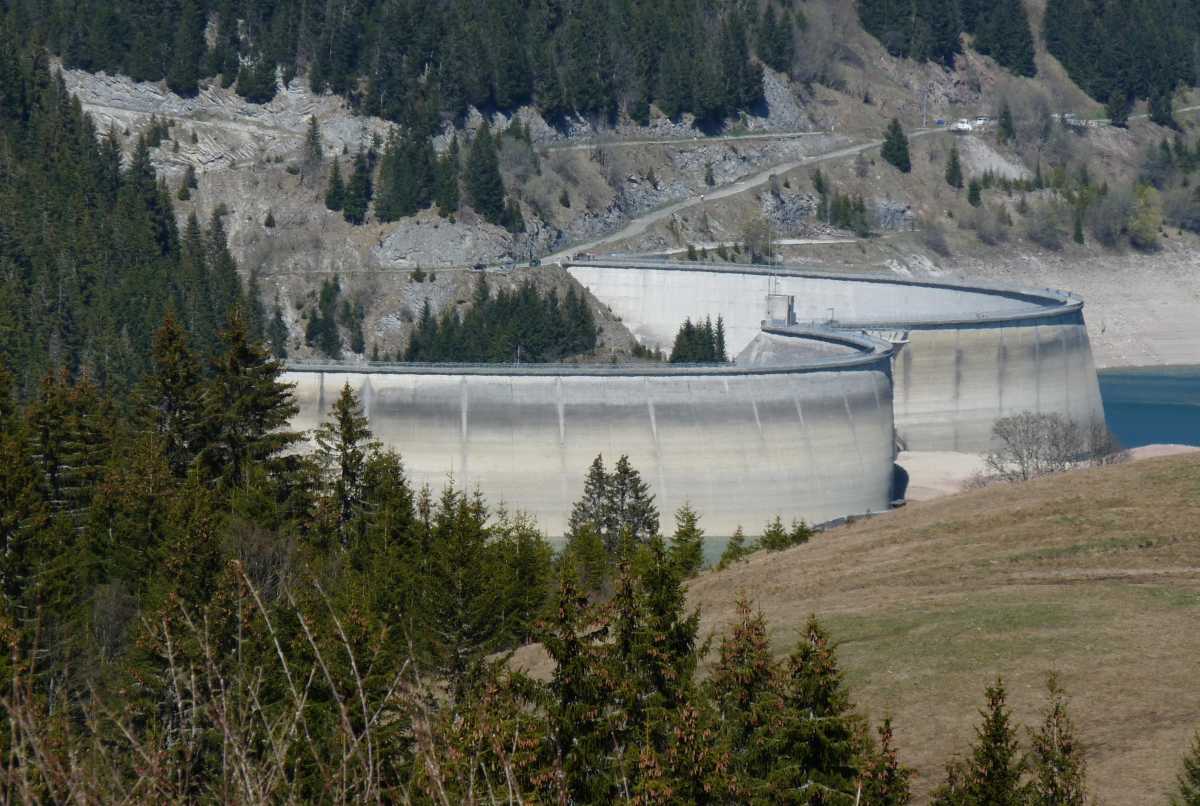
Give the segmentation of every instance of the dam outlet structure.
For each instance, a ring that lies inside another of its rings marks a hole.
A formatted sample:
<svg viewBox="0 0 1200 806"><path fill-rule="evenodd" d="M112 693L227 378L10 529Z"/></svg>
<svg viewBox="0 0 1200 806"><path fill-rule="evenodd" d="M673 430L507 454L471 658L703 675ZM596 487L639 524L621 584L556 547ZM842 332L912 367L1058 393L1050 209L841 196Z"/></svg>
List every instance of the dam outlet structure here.
<svg viewBox="0 0 1200 806"><path fill-rule="evenodd" d="M625 454L648 482L664 516L688 502L701 514L708 534L731 535L740 526L754 532L774 516L820 523L846 516L885 511L891 505L895 454L892 370L895 345L865 335L763 323L759 323L735 364L695 366L543 365L398 365L290 364L283 380L293 384L299 412L292 425L307 430L318 427L346 383L357 393L377 439L400 453L411 482L437 489L452 481L460 489L481 491L493 505L527 513L551 536L564 535L573 502L581 496L587 469L598 454L610 465Z"/></svg>
<svg viewBox="0 0 1200 806"><path fill-rule="evenodd" d="M1062 415L1086 429L1105 422L1097 377L1083 316L1083 300L1061 291L1033 291L985 285L815 271L803 267L714 265L637 259L585 258L563 262L570 274L613 311L643 345L668 351L684 318L723 317L728 348L735 355L759 336L766 298L776 320L779 299L788 299L790 321L872 335L903 345L896 358L894 395L896 438L900 449L981 453L992 448L992 430L996 419L1025 412Z"/></svg>

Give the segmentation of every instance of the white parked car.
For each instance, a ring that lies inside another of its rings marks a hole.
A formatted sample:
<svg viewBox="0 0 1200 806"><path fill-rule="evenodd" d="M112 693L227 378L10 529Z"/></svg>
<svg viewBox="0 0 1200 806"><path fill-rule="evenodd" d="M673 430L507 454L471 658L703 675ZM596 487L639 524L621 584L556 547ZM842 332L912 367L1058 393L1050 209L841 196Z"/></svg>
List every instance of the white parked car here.
<svg viewBox="0 0 1200 806"><path fill-rule="evenodd" d="M969 133L973 131L973 125L970 120L964 118L956 121L951 128L953 132L960 133Z"/></svg>

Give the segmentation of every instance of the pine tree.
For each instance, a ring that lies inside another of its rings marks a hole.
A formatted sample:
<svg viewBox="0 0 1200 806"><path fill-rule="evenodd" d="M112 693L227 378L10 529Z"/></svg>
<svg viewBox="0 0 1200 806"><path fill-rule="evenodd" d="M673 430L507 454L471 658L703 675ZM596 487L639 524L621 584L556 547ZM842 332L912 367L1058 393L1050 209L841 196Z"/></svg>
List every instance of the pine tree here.
<svg viewBox="0 0 1200 806"><path fill-rule="evenodd" d="M1200 806L1200 731L1193 738L1190 752L1183 760L1183 768L1177 777L1177 791L1171 796L1171 806Z"/></svg>
<svg viewBox="0 0 1200 806"><path fill-rule="evenodd" d="M335 158L333 165L330 181L325 197L325 204L326 208L332 211L340 211L344 208L346 191L341 175L340 170L339 161Z"/></svg>
<svg viewBox="0 0 1200 806"><path fill-rule="evenodd" d="M316 458L325 476L337 520L336 527L343 546L348 546L350 541L349 529L364 504L366 467L371 453L379 449L379 443L374 439L360 401L347 382L323 423L315 432Z"/></svg>
<svg viewBox="0 0 1200 806"><path fill-rule="evenodd" d="M699 524L699 515L691 508L690 504L686 503L675 513L676 529L671 539L670 556L684 578L691 577L700 571L704 561L704 533Z"/></svg>
<svg viewBox="0 0 1200 806"><path fill-rule="evenodd" d="M503 219L505 211L505 195L503 182L499 169L497 150L489 126L485 120L473 142L467 163L465 183L473 208L490 223L499 224Z"/></svg>
<svg viewBox="0 0 1200 806"><path fill-rule="evenodd" d="M957 146L955 144L951 149L946 168L945 178L948 185L960 190L963 186L963 174Z"/></svg>
<svg viewBox="0 0 1200 806"><path fill-rule="evenodd" d="M908 141L897 118L893 119L888 127L882 149L881 156L888 162L904 173L910 172L911 168Z"/></svg>
<svg viewBox="0 0 1200 806"><path fill-rule="evenodd" d="M1047 682L1048 705L1042 725L1037 732L1031 732L1031 770L1033 774L1031 806L1084 806L1088 802L1086 783L1086 762L1083 748L1076 738L1074 725L1067 712L1067 701L1053 673Z"/></svg>

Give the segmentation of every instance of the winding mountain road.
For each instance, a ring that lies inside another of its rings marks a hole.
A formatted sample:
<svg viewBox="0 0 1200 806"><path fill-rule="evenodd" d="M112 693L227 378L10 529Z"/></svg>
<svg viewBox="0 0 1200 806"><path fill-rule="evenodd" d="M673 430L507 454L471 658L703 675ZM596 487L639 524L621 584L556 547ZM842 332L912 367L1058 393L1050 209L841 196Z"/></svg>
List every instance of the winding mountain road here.
<svg viewBox="0 0 1200 806"><path fill-rule="evenodd" d="M709 201L719 200L743 193L768 183L771 176L786 173L801 167L834 160L844 159L881 146L883 140L872 140L866 142L774 165L722 186L711 189L707 193L685 199L657 209L633 219L618 231L594 240L575 244L543 258L543 262L557 262L579 252L591 252L645 233L650 227L679 213L702 205ZM950 133L945 129L918 129L907 135L910 139L938 133Z"/></svg>

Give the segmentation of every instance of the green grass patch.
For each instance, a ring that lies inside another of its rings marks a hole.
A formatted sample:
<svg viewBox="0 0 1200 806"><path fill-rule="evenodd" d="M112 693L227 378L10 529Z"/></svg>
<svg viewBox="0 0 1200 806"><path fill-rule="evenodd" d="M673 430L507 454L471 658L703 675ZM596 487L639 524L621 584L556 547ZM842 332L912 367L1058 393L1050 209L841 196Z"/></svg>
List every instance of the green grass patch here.
<svg viewBox="0 0 1200 806"><path fill-rule="evenodd" d="M1016 563L1030 561L1047 561L1118 552L1148 550L1165 545L1173 541L1158 539L1142 535L1119 538L1109 538L1078 543L1067 546L1048 547L1014 554L1006 558L1009 562Z"/></svg>

